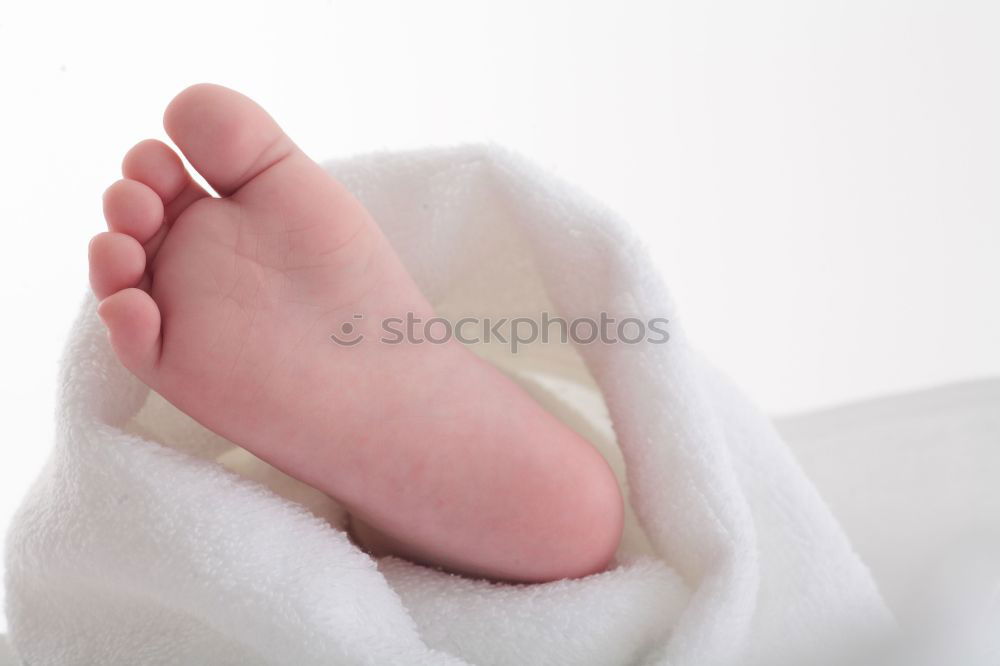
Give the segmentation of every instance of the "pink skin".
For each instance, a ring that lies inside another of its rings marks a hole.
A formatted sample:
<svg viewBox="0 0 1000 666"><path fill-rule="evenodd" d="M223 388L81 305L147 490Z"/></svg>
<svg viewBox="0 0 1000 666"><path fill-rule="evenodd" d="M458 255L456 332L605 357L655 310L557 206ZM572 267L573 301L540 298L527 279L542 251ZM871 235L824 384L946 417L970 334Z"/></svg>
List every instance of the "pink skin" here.
<svg viewBox="0 0 1000 666"><path fill-rule="evenodd" d="M222 198L212 196L195 183L170 147L151 139L140 143L125 156L122 179L106 190L103 207L110 231L96 235L90 245L91 282L115 352L130 372L196 420L294 477L341 501L351 511L353 538L375 555L392 554L468 575L514 581L537 582L598 573L610 564L622 533L623 501L611 469L591 446L541 408L505 376L458 344L392 346L371 342L343 348L328 337L362 312L361 331L372 341L382 318L434 313L369 214L345 188L299 150L262 109L246 97L223 87L203 84L186 89L171 102L164 115L165 131Z"/></svg>

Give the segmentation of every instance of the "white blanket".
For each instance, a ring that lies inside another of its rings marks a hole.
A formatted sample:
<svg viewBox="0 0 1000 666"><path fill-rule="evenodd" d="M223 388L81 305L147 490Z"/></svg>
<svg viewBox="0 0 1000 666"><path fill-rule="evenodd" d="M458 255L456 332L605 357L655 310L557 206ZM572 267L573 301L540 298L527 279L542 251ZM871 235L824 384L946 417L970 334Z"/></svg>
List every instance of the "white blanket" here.
<svg viewBox="0 0 1000 666"><path fill-rule="evenodd" d="M16 518L7 543L7 609L11 642L24 661L33 664L661 664L694 665L810 663L855 649L893 625L867 570L768 420L693 351L660 277L625 223L594 201L496 148L461 149L366 156L329 166L368 207L442 316L537 317L542 311L573 317L668 318L671 340L661 346L532 344L513 355L500 344L478 348L598 447L616 470L630 502L626 532L614 569L583 579L536 585L509 585L470 580L392 558L375 561L345 538L341 508L201 428L145 388L116 362L88 298L69 341L61 376L57 440L52 457Z"/></svg>

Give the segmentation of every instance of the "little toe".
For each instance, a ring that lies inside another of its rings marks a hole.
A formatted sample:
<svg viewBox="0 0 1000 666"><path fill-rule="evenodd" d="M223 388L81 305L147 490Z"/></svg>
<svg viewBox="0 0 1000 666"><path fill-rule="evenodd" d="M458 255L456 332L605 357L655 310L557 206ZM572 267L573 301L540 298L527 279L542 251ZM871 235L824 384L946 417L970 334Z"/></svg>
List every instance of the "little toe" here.
<svg viewBox="0 0 1000 666"><path fill-rule="evenodd" d="M124 366L149 384L150 370L154 368L159 358L161 321L159 309L149 293L135 288L129 288L117 292L104 299L99 305L97 311L108 330L110 341L115 353Z"/></svg>
<svg viewBox="0 0 1000 666"><path fill-rule="evenodd" d="M164 212L162 201L155 191L146 185L136 180L125 179L114 182L105 192L103 198L104 215L109 229L114 232L131 236L140 243L146 243L154 236L163 224Z"/></svg>
<svg viewBox="0 0 1000 666"><path fill-rule="evenodd" d="M94 237L90 242L89 249L90 282L94 293L98 299L103 299L112 294L123 289L139 286L144 278L146 263L146 252L140 243L131 235L115 232L104 232Z"/></svg>
<svg viewBox="0 0 1000 666"><path fill-rule="evenodd" d="M196 200L210 195L191 177L177 153L163 142L151 139L140 142L127 152L122 163L122 173L125 178L143 183L160 197L164 210L164 222L169 225L180 213Z"/></svg>

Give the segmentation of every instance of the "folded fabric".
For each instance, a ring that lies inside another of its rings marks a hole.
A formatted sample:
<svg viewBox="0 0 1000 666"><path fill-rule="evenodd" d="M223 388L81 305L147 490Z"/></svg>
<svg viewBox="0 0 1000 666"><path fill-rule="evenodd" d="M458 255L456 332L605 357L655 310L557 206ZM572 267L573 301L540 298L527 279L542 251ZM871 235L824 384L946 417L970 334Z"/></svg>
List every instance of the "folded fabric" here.
<svg viewBox="0 0 1000 666"><path fill-rule="evenodd" d="M692 349L660 275L624 221L583 194L498 148L466 147L364 156L328 165L368 208L443 317L538 318L544 311L568 320L668 319L669 340L662 344L527 342L516 351L497 340L475 347L601 450L615 469L629 502L625 537L611 570L585 578L530 586L472 580L390 557L374 560L346 538L343 510L335 501L290 479L190 420L133 378L114 358L89 297L73 329L61 371L57 437L52 456L17 515L7 541L7 610L11 643L25 664L655 664L698 665L807 663L890 628L892 621L867 570L768 420Z"/></svg>
<svg viewBox="0 0 1000 666"><path fill-rule="evenodd" d="M1000 477L1000 378L952 384L878 398L778 419L778 428L870 569L887 604L901 625L897 637L880 655L877 666L995 666L1000 663Z"/></svg>

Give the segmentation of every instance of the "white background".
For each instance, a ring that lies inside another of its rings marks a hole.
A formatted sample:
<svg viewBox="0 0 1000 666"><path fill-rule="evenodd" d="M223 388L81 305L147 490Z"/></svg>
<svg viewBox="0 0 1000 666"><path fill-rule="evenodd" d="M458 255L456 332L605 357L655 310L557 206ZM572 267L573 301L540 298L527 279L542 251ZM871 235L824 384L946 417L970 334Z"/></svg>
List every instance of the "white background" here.
<svg viewBox="0 0 1000 666"><path fill-rule="evenodd" d="M510 146L593 192L632 220L659 259L685 316L682 323L705 352L771 412L781 413L1000 372L1000 4L994 2L894 0L634 3L528 2L390 2L216 3L176 1L151 5L7 3L0 15L0 297L0 411L6 430L0 462L0 531L45 458L51 439L57 357L86 285L86 243L102 226L100 192L116 178L121 155L142 137L163 137L159 116L172 95L192 82L212 81L235 87L262 102L306 151L319 159L375 149L489 140Z"/></svg>

